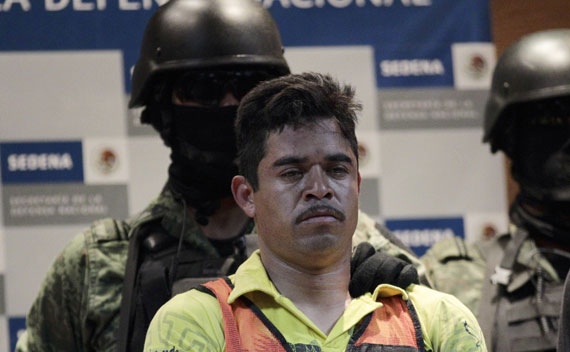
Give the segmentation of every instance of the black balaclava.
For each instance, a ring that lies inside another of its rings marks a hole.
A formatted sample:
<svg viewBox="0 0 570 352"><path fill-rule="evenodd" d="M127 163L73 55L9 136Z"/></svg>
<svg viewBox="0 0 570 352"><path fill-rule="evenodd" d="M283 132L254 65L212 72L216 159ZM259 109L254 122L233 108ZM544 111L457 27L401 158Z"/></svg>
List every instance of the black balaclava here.
<svg viewBox="0 0 570 352"><path fill-rule="evenodd" d="M183 196L186 200L196 211L196 221L203 225L207 225L207 217L213 214L219 206L219 200L231 196L231 180L238 172L236 157L235 135L233 126L238 106L232 106L216 108L191 107L172 105L172 119L171 164L169 168L169 185L174 192Z"/></svg>
<svg viewBox="0 0 570 352"><path fill-rule="evenodd" d="M536 232L566 242L570 242L570 99L564 98L525 104L515 111L514 144L511 155L513 176L520 186L520 193L511 210L511 215L515 221L530 227ZM538 211L528 212L529 207Z"/></svg>
<svg viewBox="0 0 570 352"><path fill-rule="evenodd" d="M207 225L209 216L218 209L221 199L231 196L231 180L237 173L235 137L233 126L238 106L216 107L196 107L182 106L169 103L156 103L148 106L144 114L148 114L147 119L153 122L154 127L159 131L165 143L171 148L168 186L175 196L183 197L186 202L195 210L195 217L197 222L202 225Z"/></svg>

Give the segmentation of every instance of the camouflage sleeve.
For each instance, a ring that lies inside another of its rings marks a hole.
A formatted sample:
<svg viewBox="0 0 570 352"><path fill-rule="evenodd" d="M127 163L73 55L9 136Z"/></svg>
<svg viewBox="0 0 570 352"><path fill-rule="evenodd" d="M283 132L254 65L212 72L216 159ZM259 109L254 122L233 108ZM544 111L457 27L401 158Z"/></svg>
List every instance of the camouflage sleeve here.
<svg viewBox="0 0 570 352"><path fill-rule="evenodd" d="M421 258L421 260L425 266L433 288L440 291L454 295L474 313L477 315L486 266L486 262L479 252L473 244L467 243L460 238L449 238L440 241L433 245Z"/></svg>
<svg viewBox="0 0 570 352"><path fill-rule="evenodd" d="M52 264L42 284L39 292L27 316L26 331L17 341L16 352L79 351L84 350L82 342L83 326L84 311L86 296L86 288L88 280L87 273L87 250L85 246L85 234L82 233L71 240Z"/></svg>
<svg viewBox="0 0 570 352"><path fill-rule="evenodd" d="M390 231L384 227L377 226L377 224L372 218L362 211L359 211L358 223L353 238L353 250L359 243L367 241L377 250L399 258L413 264L417 271L419 276L420 282L425 285L430 286L430 281L423 263L407 248L402 247L391 241L378 229L380 228Z"/></svg>

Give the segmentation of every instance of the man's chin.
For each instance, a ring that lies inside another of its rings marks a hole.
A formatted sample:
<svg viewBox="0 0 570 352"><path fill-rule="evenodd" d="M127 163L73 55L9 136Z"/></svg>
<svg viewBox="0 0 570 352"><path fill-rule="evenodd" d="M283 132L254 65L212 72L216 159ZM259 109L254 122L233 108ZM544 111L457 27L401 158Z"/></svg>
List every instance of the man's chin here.
<svg viewBox="0 0 570 352"><path fill-rule="evenodd" d="M321 232L313 232L309 234L304 234L300 239L299 243L301 247L303 252L309 252L316 255L316 254L323 255L329 252L333 252L337 251L339 247L343 244L344 236L340 234L336 233L332 233L328 231Z"/></svg>

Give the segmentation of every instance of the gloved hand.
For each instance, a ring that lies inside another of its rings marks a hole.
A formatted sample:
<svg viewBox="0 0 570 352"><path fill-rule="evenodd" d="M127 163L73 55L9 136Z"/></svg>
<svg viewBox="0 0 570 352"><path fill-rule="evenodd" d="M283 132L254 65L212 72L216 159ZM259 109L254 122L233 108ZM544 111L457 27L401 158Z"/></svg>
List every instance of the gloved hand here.
<svg viewBox="0 0 570 352"><path fill-rule="evenodd" d="M351 260L351 278L349 286L349 291L352 297L357 297L367 292L373 292L376 287L380 284L385 283L400 287L404 289L408 287L411 283L419 283L419 278L416 270L413 265L403 260L375 250L371 244L367 242L362 242L356 248Z"/></svg>

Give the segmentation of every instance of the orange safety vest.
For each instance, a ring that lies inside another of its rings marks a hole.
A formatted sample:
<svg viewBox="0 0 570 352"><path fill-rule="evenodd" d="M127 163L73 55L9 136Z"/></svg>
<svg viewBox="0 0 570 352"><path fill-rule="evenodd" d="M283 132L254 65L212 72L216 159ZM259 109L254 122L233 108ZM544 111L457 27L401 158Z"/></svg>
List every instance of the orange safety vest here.
<svg viewBox="0 0 570 352"><path fill-rule="evenodd" d="M226 343L226 352L251 352L255 351L272 352L288 352L296 350L294 345L288 343L279 331L252 301L244 296L240 297L230 305L227 301L234 285L227 279L221 279L203 284L199 289L216 297L221 307ZM412 352L425 352L420 324L410 300L404 301L400 295L379 299L383 306L368 314L362 321L351 337L346 350L348 352L369 351Z"/></svg>

